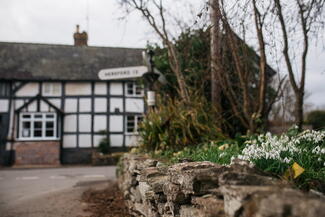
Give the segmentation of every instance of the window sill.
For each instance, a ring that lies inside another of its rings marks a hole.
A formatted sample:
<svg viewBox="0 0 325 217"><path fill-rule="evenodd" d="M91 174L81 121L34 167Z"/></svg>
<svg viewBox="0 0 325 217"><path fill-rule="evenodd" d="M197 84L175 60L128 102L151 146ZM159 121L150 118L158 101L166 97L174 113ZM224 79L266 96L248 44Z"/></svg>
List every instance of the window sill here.
<svg viewBox="0 0 325 217"><path fill-rule="evenodd" d="M16 141L20 141L18 142L23 141L29 142L34 141L58 141L61 139L59 138L17 138Z"/></svg>

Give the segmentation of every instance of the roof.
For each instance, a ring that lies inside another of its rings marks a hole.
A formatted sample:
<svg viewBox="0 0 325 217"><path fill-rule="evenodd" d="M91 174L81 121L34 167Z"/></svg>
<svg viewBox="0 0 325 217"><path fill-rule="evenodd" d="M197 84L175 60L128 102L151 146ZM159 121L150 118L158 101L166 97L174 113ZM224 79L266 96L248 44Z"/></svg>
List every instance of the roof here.
<svg viewBox="0 0 325 217"><path fill-rule="evenodd" d="M0 79L11 80L99 80L98 73L101 69L109 68L134 66L143 65L142 54L143 49L133 48L96 47L88 46L79 47L68 45L41 44L25 43L0 42Z"/></svg>

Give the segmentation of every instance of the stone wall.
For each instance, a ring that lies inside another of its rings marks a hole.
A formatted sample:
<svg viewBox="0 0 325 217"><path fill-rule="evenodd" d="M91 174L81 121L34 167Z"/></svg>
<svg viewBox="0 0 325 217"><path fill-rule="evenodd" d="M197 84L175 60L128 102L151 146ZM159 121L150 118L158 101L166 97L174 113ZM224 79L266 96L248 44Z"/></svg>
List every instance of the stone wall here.
<svg viewBox="0 0 325 217"><path fill-rule="evenodd" d="M239 217L312 217L325 216L325 200L323 195L317 192L304 193L298 190L291 188L289 184L268 175L256 169L244 161L238 161L229 166L223 166L208 162L188 162L167 166L160 162L141 156L126 154L120 161L117 172L118 176L119 187L123 192L131 214L135 216L156 217L162 216L163 217L220 217L224 216Z"/></svg>
<svg viewBox="0 0 325 217"><path fill-rule="evenodd" d="M14 143L15 155L15 165L59 165L60 163L60 142L58 141L32 141L28 142L24 141L22 142L18 142Z"/></svg>

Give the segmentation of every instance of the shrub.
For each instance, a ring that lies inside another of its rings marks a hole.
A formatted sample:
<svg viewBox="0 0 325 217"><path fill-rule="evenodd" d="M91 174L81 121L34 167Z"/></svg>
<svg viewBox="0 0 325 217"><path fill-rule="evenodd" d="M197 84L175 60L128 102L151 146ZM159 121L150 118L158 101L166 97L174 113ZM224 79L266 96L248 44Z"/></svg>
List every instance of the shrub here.
<svg viewBox="0 0 325 217"><path fill-rule="evenodd" d="M324 129L325 127L325 111L316 110L311 112L307 115L307 123L312 125L313 127L313 129Z"/></svg>
<svg viewBox="0 0 325 217"><path fill-rule="evenodd" d="M201 143L217 139L222 137L216 125L217 120L212 117L213 113L209 104L201 97L193 97L191 103L186 104L181 101L170 99L166 99L166 103L160 105L153 111L149 112L140 125L139 133L142 140L140 148L146 151L169 150L180 150L189 146L194 146Z"/></svg>
<svg viewBox="0 0 325 217"><path fill-rule="evenodd" d="M108 154L109 152L109 148L110 146L109 141L106 136L107 133L107 131L105 130L101 130L97 133L99 133L103 135L105 135L105 137L104 137L101 139L99 144L98 145L98 149L97 147L98 152L105 154Z"/></svg>

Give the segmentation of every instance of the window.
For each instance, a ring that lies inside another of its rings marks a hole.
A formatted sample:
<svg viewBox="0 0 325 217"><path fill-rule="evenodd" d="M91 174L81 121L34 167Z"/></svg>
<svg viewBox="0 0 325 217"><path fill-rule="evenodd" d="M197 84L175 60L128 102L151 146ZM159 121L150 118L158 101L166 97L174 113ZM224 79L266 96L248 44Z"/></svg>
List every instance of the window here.
<svg viewBox="0 0 325 217"><path fill-rule="evenodd" d="M9 87L9 83L1 82L0 83L0 96L9 96L9 89L10 91Z"/></svg>
<svg viewBox="0 0 325 217"><path fill-rule="evenodd" d="M20 125L19 138L24 139L56 139L57 137L56 123L57 118L55 113L21 113L20 116Z"/></svg>
<svg viewBox="0 0 325 217"><path fill-rule="evenodd" d="M128 115L130 116L127 116L126 121L126 133L129 134L137 134L138 130L139 123L140 124L143 120L143 116L132 115Z"/></svg>
<svg viewBox="0 0 325 217"><path fill-rule="evenodd" d="M141 84L139 84L135 82L130 82L126 83L126 96L143 96L144 91L143 90L143 85Z"/></svg>
<svg viewBox="0 0 325 217"><path fill-rule="evenodd" d="M43 95L51 96L52 95L61 95L61 84L59 83L43 83Z"/></svg>

